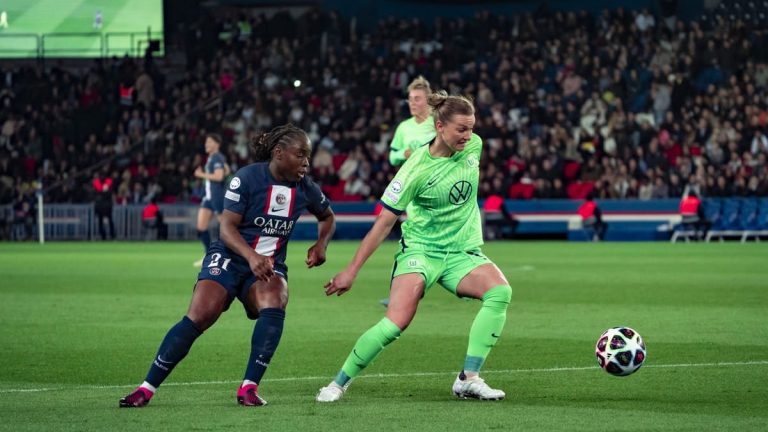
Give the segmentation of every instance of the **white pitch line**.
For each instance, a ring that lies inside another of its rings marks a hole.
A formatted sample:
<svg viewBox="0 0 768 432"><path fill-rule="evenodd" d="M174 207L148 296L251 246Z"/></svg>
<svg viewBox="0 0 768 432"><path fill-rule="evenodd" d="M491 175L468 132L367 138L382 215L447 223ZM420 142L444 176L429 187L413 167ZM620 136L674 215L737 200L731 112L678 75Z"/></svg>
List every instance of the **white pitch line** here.
<svg viewBox="0 0 768 432"><path fill-rule="evenodd" d="M109 389L132 388L137 385L122 384L124 385L89 385L12 389L0 389L0 394L7 393L18 393L56 391L79 389L83 390L94 389ZM768 360L753 360L755 361L737 362L693 363L649 365L642 366L646 368L682 368L705 367L722 367L756 365L768 365ZM599 366L595 365L586 367L565 367L495 370L485 370L482 374L548 373L553 372L599 370ZM366 374L355 379L421 377L455 375L455 370L445 372L421 372L397 374ZM177 386L189 386L231 384L240 383L242 380L224 380L219 381L177 382L164 383L162 387ZM283 382L306 381L327 380L331 376L307 376L303 377L292 377L265 379L264 382Z"/></svg>
<svg viewBox="0 0 768 432"><path fill-rule="evenodd" d="M525 271L534 271L536 267L529 265L524 265L522 266L514 267L507 269L504 270L508 272Z"/></svg>

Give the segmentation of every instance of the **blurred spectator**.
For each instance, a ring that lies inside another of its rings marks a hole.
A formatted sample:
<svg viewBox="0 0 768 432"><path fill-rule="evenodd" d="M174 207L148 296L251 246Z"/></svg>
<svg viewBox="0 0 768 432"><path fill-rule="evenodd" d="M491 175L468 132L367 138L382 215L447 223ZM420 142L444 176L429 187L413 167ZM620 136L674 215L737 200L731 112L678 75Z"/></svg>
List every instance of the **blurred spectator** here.
<svg viewBox="0 0 768 432"><path fill-rule="evenodd" d="M680 213L682 218L681 223L685 226L691 226L696 232L696 236L699 240L705 238L710 227L711 223L706 219L703 206L700 200L695 192L692 192L682 198L680 204Z"/></svg>
<svg viewBox="0 0 768 432"><path fill-rule="evenodd" d="M484 229L484 235L487 240L491 240L504 238L505 227L514 232L517 224L513 217L509 212L504 205L504 199L502 195L494 194L487 197L483 203Z"/></svg>
<svg viewBox="0 0 768 432"><path fill-rule="evenodd" d="M164 220L164 215L157 204L157 200L154 198L143 208L142 215L142 224L146 231L145 239L167 240L168 234L168 227Z"/></svg>
<svg viewBox="0 0 768 432"><path fill-rule="evenodd" d="M95 203L95 212L100 235L102 240L107 240L107 232L105 226L107 223L109 231L109 239L114 240L116 236L113 218L113 204L114 200L113 187L113 180L104 171L94 176L92 183L95 194L94 205Z"/></svg>
<svg viewBox="0 0 768 432"><path fill-rule="evenodd" d="M594 201L593 195L590 192L586 197L584 202L578 207L577 212L581 218L583 228L593 233L593 241L602 241L604 238L605 232L607 228L607 224L603 222L601 210Z"/></svg>
<svg viewBox="0 0 768 432"><path fill-rule="evenodd" d="M34 224L36 220L36 208L35 199L32 193L28 193L24 194L19 194L13 203L13 211L14 215L13 224L13 230L22 233L22 240L32 240L33 234Z"/></svg>

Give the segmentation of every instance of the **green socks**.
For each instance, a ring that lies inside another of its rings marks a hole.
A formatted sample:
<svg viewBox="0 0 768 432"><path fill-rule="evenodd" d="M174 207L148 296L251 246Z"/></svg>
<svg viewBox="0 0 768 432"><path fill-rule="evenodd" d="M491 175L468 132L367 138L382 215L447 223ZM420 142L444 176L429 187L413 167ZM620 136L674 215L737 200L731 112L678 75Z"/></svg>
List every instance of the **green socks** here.
<svg viewBox="0 0 768 432"><path fill-rule="evenodd" d="M396 340L401 335L401 330L391 321L385 317L367 331L361 335L345 362L335 381L338 385L343 386L347 384L351 379L355 377L374 360L379 353L390 343Z"/></svg>
<svg viewBox="0 0 768 432"><path fill-rule="evenodd" d="M506 310L511 300L512 290L509 285L499 285L489 290L483 295L481 308L476 317L470 330L467 354L464 365L464 371L475 372L479 371L488 355L500 336L506 320Z"/></svg>
<svg viewBox="0 0 768 432"><path fill-rule="evenodd" d="M512 291L510 285L499 285L491 289L484 294L482 300L482 306L476 317L470 330L468 350L464 365L464 370L470 372L478 372L482 366L491 349L496 343L503 329L506 319L506 311L511 299ZM373 361L384 348L400 336L401 330L391 321L386 317L361 335L334 381L338 385L345 386Z"/></svg>

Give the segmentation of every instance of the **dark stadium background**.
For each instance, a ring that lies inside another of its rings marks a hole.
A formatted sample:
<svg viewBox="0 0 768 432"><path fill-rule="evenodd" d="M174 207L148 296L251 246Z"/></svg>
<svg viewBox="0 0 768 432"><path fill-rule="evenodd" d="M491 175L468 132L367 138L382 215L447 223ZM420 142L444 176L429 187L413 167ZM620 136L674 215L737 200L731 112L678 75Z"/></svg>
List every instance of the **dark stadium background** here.
<svg viewBox="0 0 768 432"><path fill-rule="evenodd" d="M36 58L1 60L0 199L4 238L38 238L36 189L43 188L45 231L49 239L95 238L93 178L98 175L112 178L118 239L145 238L138 221L142 207L155 197L168 216L171 240L193 238L192 217L203 187L191 174L203 162L202 137L207 131L224 134L226 156L234 169L249 163L248 140L263 130L290 121L308 130L314 143L313 175L350 224L339 232L354 238L371 223L374 204L395 171L386 158L394 127L409 114L404 100L406 84L421 73L436 87L474 97L478 108L477 133L486 141L479 198L500 195L516 221L504 227L503 236L587 239L574 212L585 195L594 194L605 214L608 240L668 240L679 223L678 201L690 190L705 198L706 213L718 232L749 238L768 229L767 109L768 43L764 24L768 7L765 1L640 1L533 2L385 1L356 2L165 1L162 36L141 37L140 27L130 56L115 55L93 58L56 58L56 50ZM643 10L653 17L654 25L640 30Z"/></svg>

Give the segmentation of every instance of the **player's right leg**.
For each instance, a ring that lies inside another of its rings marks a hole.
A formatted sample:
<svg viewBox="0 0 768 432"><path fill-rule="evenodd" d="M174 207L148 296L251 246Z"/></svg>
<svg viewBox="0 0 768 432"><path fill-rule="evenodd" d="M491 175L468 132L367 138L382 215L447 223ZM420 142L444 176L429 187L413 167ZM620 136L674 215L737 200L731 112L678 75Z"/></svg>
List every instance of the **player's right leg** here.
<svg viewBox="0 0 768 432"><path fill-rule="evenodd" d="M421 273L407 273L395 277L392 281L390 300L385 318L380 321L360 336L335 379L328 385L320 389L316 397L317 402L335 402L341 398L353 379L376 358L387 345L396 340L411 322L416 312L418 304L425 291L425 280Z"/></svg>
<svg viewBox="0 0 768 432"><path fill-rule="evenodd" d="M157 389L173 370L184 358L197 338L216 321L221 314L228 306L231 300L229 294L222 284L212 280L198 280L187 314L175 325L168 331L160 346L143 383L130 394L119 400L119 407L142 407L148 404Z"/></svg>

